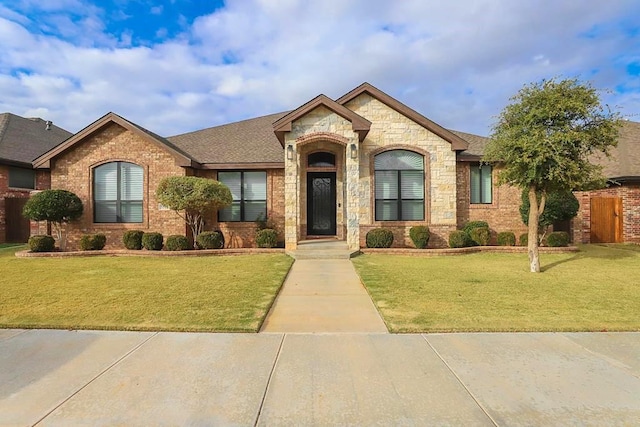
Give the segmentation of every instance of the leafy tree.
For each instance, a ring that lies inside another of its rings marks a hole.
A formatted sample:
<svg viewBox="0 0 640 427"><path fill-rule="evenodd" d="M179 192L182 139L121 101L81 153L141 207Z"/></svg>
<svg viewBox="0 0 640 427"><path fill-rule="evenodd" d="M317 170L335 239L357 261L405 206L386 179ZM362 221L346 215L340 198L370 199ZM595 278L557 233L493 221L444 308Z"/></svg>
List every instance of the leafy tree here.
<svg viewBox="0 0 640 427"><path fill-rule="evenodd" d="M579 209L579 203L574 194L570 191L555 191L547 194L546 199L545 207L544 211L540 214L538 228L539 243L542 242L546 229L550 226L557 222L569 220L575 217ZM523 222L528 225L529 217L530 203L527 190L522 192L522 203L519 210ZM541 195L537 195L537 201L539 204Z"/></svg>
<svg viewBox="0 0 640 427"><path fill-rule="evenodd" d="M558 80L554 78L525 86L511 99L512 103L500 113L485 151L483 161L502 164L502 168L498 173L499 183L520 187L527 192L530 205L528 221L528 252L531 272L539 272L540 268L537 233L540 215L544 212L548 193L556 191L568 191L603 186L605 182L600 167L590 163L589 156L599 152L607 154L609 149L617 144L617 137L620 124L620 115L601 105L598 93L590 84L584 84L575 79Z"/></svg>
<svg viewBox="0 0 640 427"><path fill-rule="evenodd" d="M217 181L206 178L189 176L166 177L161 181L157 189L156 194L160 203L176 212L191 229L194 240L194 248L196 238L204 229L204 218L208 213L212 213L221 208L228 206L232 203L232 196L228 187Z"/></svg>
<svg viewBox="0 0 640 427"><path fill-rule="evenodd" d="M23 215L27 218L34 221L49 221L53 226L61 249L65 251L67 236L65 224L77 219L83 214L83 205L78 196L71 192L66 190L45 190L35 194L28 200L23 209Z"/></svg>

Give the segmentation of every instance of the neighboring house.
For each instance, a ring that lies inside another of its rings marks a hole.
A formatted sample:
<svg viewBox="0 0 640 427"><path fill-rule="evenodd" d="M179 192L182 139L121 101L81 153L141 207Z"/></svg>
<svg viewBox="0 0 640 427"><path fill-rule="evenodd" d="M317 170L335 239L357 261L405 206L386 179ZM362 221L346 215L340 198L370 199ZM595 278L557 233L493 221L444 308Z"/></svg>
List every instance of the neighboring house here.
<svg viewBox="0 0 640 427"><path fill-rule="evenodd" d="M32 190L50 188L48 171L35 171L32 166L33 160L72 135L67 131L39 118L25 118L9 113L1 113L0 118L0 243L11 242L26 242L29 236L29 221L22 216L22 209Z"/></svg>
<svg viewBox="0 0 640 427"><path fill-rule="evenodd" d="M446 247L449 233L470 220L486 220L494 232L513 230L517 235L526 231L519 214L520 191L512 187L495 185L495 174L491 167L479 163L487 138L445 129L371 85L365 83L336 100L320 95L292 111L247 120L166 138L157 135L113 113L109 113L35 160L34 167L51 171L51 187L71 190L84 201L85 211L80 221L70 226L69 247L73 248L82 234L100 232L107 234L110 247L121 247L121 236L128 228L160 232L166 235L188 233L182 220L158 203L154 193L161 178L178 175L192 175L217 179L230 187L234 197L233 204L207 219L207 227L223 230L228 247L249 247L254 245L255 219L265 215L275 224L287 249L294 250L299 241L328 235L346 241L351 250L364 246L366 233L373 228L386 227L394 232L394 246L411 246L408 231L412 225L428 225L432 232L429 247Z"/></svg>

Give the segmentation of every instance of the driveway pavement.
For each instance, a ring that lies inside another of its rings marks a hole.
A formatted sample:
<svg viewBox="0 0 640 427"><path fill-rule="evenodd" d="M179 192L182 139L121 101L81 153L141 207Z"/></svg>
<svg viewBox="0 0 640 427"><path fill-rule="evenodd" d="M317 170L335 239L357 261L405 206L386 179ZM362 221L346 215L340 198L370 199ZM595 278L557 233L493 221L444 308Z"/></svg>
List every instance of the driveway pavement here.
<svg viewBox="0 0 640 427"><path fill-rule="evenodd" d="M640 425L640 333L599 333L435 334L395 335L380 333L287 334L279 333L247 334L222 334L33 330L0 330L0 425L77 426L252 425L462 425L466 426L571 425Z"/></svg>

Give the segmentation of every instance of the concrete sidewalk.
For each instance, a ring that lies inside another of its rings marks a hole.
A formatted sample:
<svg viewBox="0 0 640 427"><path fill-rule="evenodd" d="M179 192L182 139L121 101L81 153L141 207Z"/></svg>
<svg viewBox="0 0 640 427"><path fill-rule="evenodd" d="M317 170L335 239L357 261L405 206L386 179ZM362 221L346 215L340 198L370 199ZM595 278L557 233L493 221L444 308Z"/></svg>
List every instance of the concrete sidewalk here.
<svg viewBox="0 0 640 427"><path fill-rule="evenodd" d="M373 332L386 333L387 329L349 259L304 259L295 261L275 302L263 325L261 332L297 332L304 333L341 332L366 333Z"/></svg>
<svg viewBox="0 0 640 427"><path fill-rule="evenodd" d="M462 425L466 426L563 425L640 425L640 333L541 333L392 335L388 334L220 334L34 330L0 330L0 425L76 426L221 425Z"/></svg>

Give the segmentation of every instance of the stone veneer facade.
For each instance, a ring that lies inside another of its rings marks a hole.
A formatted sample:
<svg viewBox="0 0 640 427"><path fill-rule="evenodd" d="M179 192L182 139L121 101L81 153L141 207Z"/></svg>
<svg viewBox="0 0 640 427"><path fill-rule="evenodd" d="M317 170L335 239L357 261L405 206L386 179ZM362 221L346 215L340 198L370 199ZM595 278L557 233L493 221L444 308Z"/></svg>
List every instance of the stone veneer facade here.
<svg viewBox="0 0 640 427"><path fill-rule="evenodd" d="M345 239L350 249L359 249L359 227L358 208L359 204L358 179L358 159L353 159L347 153L352 144L359 144L358 134L352 130L352 123L322 105L292 123L292 130L285 135L285 153L291 145L294 154L292 160L285 155L285 247L289 250L295 250L299 241L307 237L306 194L307 155L316 151L328 151L336 155L336 223L337 235Z"/></svg>
<svg viewBox="0 0 640 427"><path fill-rule="evenodd" d="M360 220L360 236L359 246L366 247L366 234L370 229L380 227L390 228L394 233L394 247L413 246L408 234L410 228L415 225L428 225L432 233L429 243L429 247L446 247L449 232L455 230L457 222L456 206L456 152L452 150L451 144L370 95L363 93L344 106L372 122L371 129L360 146L359 164L360 168L359 189L360 198L358 215ZM390 149L404 149L414 151L425 156L425 221L375 221L375 210L374 156L379 153Z"/></svg>
<svg viewBox="0 0 640 427"><path fill-rule="evenodd" d="M324 106L319 106L292 123L292 130L285 135L285 152L290 145L294 152L293 160L285 159L285 240L287 249L294 250L298 241L306 238L306 169L307 154L317 151L327 151L336 155L336 213L337 237L346 240L350 249L357 249L364 246L366 234L370 229L380 227L390 228L394 233L394 247L411 246L408 234L411 225L428 225L432 231L431 247L447 247L448 234L457 226L456 181L456 153L452 149L451 144L370 95L363 93L344 106L372 123L370 130L364 140L360 142L349 121ZM376 221L374 214L375 207L374 156L381 152L395 149L411 150L423 154L425 161L425 221ZM357 148L357 156L353 159L350 153L353 143Z"/></svg>

